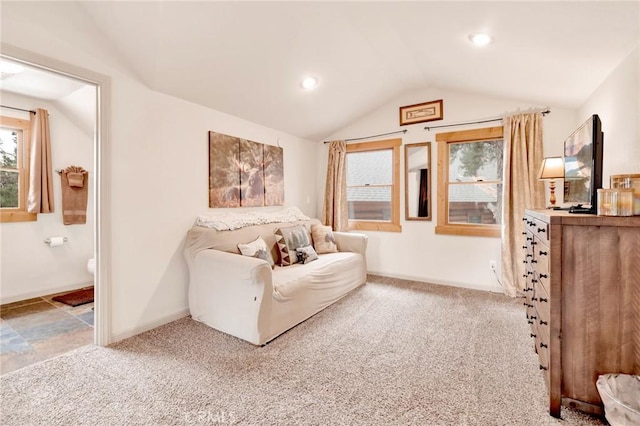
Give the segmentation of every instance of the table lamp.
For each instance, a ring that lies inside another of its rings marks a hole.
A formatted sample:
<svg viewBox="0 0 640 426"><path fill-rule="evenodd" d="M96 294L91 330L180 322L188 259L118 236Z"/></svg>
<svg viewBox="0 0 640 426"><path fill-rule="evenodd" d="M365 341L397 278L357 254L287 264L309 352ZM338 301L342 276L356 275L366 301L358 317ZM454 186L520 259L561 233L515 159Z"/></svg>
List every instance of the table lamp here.
<svg viewBox="0 0 640 426"><path fill-rule="evenodd" d="M556 202L555 189L555 179L564 178L564 162L563 157L548 157L543 160L538 176L538 180L549 180L550 196L549 200L552 208L555 207Z"/></svg>

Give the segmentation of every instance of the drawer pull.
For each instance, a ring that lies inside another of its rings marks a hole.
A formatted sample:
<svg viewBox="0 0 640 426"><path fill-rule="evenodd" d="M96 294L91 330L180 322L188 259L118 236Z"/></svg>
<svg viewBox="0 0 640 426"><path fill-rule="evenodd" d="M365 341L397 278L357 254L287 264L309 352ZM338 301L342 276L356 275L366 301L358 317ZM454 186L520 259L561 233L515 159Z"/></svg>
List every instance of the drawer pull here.
<svg viewBox="0 0 640 426"><path fill-rule="evenodd" d="M524 231L523 230L522 235L526 235L527 233L528 232Z"/></svg>
<svg viewBox="0 0 640 426"><path fill-rule="evenodd" d="M521 247L524 249L527 249L528 247L526 245Z"/></svg>
<svg viewBox="0 0 640 426"><path fill-rule="evenodd" d="M530 337L535 338L536 336L536 334L530 333Z"/></svg>
<svg viewBox="0 0 640 426"><path fill-rule="evenodd" d="M533 272L531 271L527 271L528 276L529 275L533 275Z"/></svg>
<svg viewBox="0 0 640 426"><path fill-rule="evenodd" d="M548 368L541 365L539 365L539 369L542 370L546 370L544 371L548 370Z"/></svg>
<svg viewBox="0 0 640 426"><path fill-rule="evenodd" d="M544 343L541 342L540 345L541 348L548 348L548 345Z"/></svg>
<svg viewBox="0 0 640 426"><path fill-rule="evenodd" d="M539 277L542 278L548 278L548 275L546 274L539 274Z"/></svg>
<svg viewBox="0 0 640 426"><path fill-rule="evenodd" d="M537 319L537 316L531 316L530 318L534 320Z"/></svg>
<svg viewBox="0 0 640 426"><path fill-rule="evenodd" d="M525 264L529 262L525 259L526 260L523 260L524 265Z"/></svg>
<svg viewBox="0 0 640 426"><path fill-rule="evenodd" d="M527 274L523 274L523 278L527 278L528 275Z"/></svg>
<svg viewBox="0 0 640 426"><path fill-rule="evenodd" d="M537 260L532 260L531 263L537 263Z"/></svg>
<svg viewBox="0 0 640 426"><path fill-rule="evenodd" d="M529 323L527 324L533 324L533 321L531 320L526 321Z"/></svg>
<svg viewBox="0 0 640 426"><path fill-rule="evenodd" d="M542 228L537 228L537 232L542 233L546 232L546 229Z"/></svg>
<svg viewBox="0 0 640 426"><path fill-rule="evenodd" d="M527 236L526 241L533 241L533 238L532 237L528 237Z"/></svg>
<svg viewBox="0 0 640 426"><path fill-rule="evenodd" d="M531 245L532 244L533 245L537 245L538 244L537 241L532 241Z"/></svg>
<svg viewBox="0 0 640 426"><path fill-rule="evenodd" d="M522 221L527 221L527 219L528 218L524 217L523 216Z"/></svg>
<svg viewBox="0 0 640 426"><path fill-rule="evenodd" d="M533 301L537 301L538 299L536 297L532 297L531 301L532 300Z"/></svg>
<svg viewBox="0 0 640 426"><path fill-rule="evenodd" d="M540 320L540 325L548 325L548 321L546 321Z"/></svg>
<svg viewBox="0 0 640 426"><path fill-rule="evenodd" d="M533 257L533 254L529 253L525 255L527 256L525 257Z"/></svg>
<svg viewBox="0 0 640 426"><path fill-rule="evenodd" d="M544 251L541 251L539 252L540 256L544 256L548 255L548 252Z"/></svg>
<svg viewBox="0 0 640 426"><path fill-rule="evenodd" d="M530 280L534 283L537 283L539 281L535 279Z"/></svg>
<svg viewBox="0 0 640 426"><path fill-rule="evenodd" d="M541 302L548 302L548 300L549 299L545 298L540 297L539 300Z"/></svg>

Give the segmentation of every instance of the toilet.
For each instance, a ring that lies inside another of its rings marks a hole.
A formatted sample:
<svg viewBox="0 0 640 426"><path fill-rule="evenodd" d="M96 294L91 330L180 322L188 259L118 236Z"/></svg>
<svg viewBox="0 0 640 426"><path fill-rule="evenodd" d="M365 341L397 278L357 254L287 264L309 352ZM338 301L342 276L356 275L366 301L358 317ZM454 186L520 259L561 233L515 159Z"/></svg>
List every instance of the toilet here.
<svg viewBox="0 0 640 426"><path fill-rule="evenodd" d="M87 270L93 277L95 274L95 258L92 258L88 260L87 265Z"/></svg>

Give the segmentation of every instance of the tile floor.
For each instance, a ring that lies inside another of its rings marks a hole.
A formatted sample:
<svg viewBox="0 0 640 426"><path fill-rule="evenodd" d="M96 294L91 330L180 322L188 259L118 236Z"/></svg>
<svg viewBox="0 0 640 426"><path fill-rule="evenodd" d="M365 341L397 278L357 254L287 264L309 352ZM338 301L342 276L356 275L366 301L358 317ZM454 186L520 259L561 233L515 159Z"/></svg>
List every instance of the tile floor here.
<svg viewBox="0 0 640 426"><path fill-rule="evenodd" d="M94 342L94 318L93 303L84 304L74 307L52 300L58 293L47 296L29 299L0 306L0 374L4 374L34 363L50 358Z"/></svg>

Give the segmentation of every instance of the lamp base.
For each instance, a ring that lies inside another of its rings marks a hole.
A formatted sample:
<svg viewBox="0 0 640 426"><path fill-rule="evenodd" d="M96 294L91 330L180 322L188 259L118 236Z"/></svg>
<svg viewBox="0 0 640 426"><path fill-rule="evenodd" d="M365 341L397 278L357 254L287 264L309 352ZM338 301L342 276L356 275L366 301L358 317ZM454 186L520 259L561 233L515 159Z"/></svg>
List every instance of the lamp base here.
<svg viewBox="0 0 640 426"><path fill-rule="evenodd" d="M554 208L556 204L555 187L555 180L553 179L549 181L550 196L549 200L550 204L550 208Z"/></svg>

